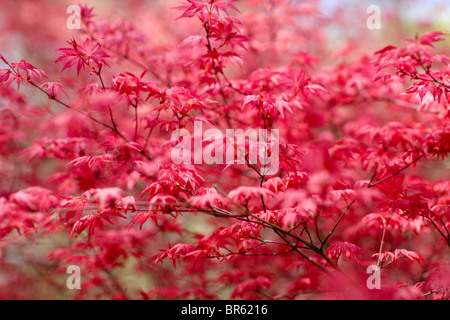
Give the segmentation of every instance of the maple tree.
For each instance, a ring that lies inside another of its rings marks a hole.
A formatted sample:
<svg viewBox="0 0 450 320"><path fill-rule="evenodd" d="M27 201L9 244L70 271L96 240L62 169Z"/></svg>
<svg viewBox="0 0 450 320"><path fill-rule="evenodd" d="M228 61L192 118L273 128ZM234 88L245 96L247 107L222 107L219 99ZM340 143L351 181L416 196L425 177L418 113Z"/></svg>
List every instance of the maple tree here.
<svg viewBox="0 0 450 320"><path fill-rule="evenodd" d="M449 299L450 282L450 187L447 155L450 151L450 57L444 44L450 39L445 32L432 31L377 50L359 50L348 47L330 57L340 63L329 63L325 36L314 28L314 19L320 19L316 0L300 5L287 1L185 0L171 9L156 6L142 29L151 28L150 36L124 17L114 21L98 19L95 9L81 4L81 28L65 39L50 24L32 44L44 53L55 44L55 51L41 58L15 59L16 52L0 51L0 170L3 182L0 186L0 275L0 298L49 298L60 295L80 299L334 299ZM247 148L243 164L174 163L170 156L177 141L171 139L172 132L183 128L192 133L198 120L207 128L230 129L279 129L278 171L267 175L262 163L250 163ZM68 290L65 281L69 264L81 267L82 290ZM6 28L29 34L34 27L17 16L6 21ZM369 289L367 268L373 264L380 270L381 288ZM32 15L43 2L21 1ZM305 19L311 24L296 23Z"/></svg>

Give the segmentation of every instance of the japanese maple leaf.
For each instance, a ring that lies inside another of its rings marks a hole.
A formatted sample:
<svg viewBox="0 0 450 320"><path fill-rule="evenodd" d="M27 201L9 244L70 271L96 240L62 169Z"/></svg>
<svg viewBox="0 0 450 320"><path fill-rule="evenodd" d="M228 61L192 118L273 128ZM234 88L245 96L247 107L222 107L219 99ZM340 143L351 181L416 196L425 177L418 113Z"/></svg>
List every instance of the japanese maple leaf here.
<svg viewBox="0 0 450 320"><path fill-rule="evenodd" d="M22 59L17 63L11 63L12 68L20 69L26 72L27 79L29 79L40 82L39 81L43 78L48 78L48 77L44 71L39 69Z"/></svg>
<svg viewBox="0 0 450 320"><path fill-rule="evenodd" d="M43 210L47 210L54 207L58 203L57 198L53 194L51 190L37 186L33 186L19 191L10 195L10 201L18 204L22 208L34 211Z"/></svg>
<svg viewBox="0 0 450 320"><path fill-rule="evenodd" d="M86 5L80 5L81 12L81 16L84 21L89 21L93 17L97 15L93 13L94 8L92 7L90 8Z"/></svg>
<svg viewBox="0 0 450 320"><path fill-rule="evenodd" d="M122 198L122 189L115 187L110 188L96 189L91 189L85 192L83 195L86 199L91 200L99 204L99 209L104 209L110 206L114 206L114 203Z"/></svg>
<svg viewBox="0 0 450 320"><path fill-rule="evenodd" d="M332 259L339 259L339 257L343 256L358 261L361 254L361 249L356 245L352 243L346 242L335 242L328 248L326 252L328 256Z"/></svg>
<svg viewBox="0 0 450 320"><path fill-rule="evenodd" d="M207 9L207 5L214 5L213 9L218 13L222 11L228 14L228 9L232 9L238 12L240 11L232 4L238 0L187 0L188 3L172 8L175 9L182 10L185 12L181 16L176 19L193 17L196 13L204 9Z"/></svg>
<svg viewBox="0 0 450 320"><path fill-rule="evenodd" d="M79 75L80 70L86 66L90 67L94 72L98 73L101 69L103 65L108 65L104 59L110 56L103 50L98 42L93 42L87 37L83 45L79 45L74 38L73 40L67 42L72 46L69 48L61 48L57 50L64 54L55 61L58 62L65 61L62 71L76 64L77 70L77 75ZM94 69L95 65L97 66L98 70Z"/></svg>
<svg viewBox="0 0 450 320"><path fill-rule="evenodd" d="M433 42L437 42L445 40L446 39L442 36L448 36L444 33L440 32L428 32L421 36L419 40L421 44L427 45L432 47L434 48Z"/></svg>
<svg viewBox="0 0 450 320"><path fill-rule="evenodd" d="M204 1L200 0L188 0L189 4L184 4L177 7L173 7L172 9L184 10L184 13L179 17L177 19L188 17L192 17L198 12L203 9L205 5Z"/></svg>
<svg viewBox="0 0 450 320"><path fill-rule="evenodd" d="M65 93L67 96L67 94L62 86L63 85L57 82L47 82L43 84L42 85L41 87L46 89L46 91L50 99L53 98L57 98L59 94L60 91Z"/></svg>
<svg viewBox="0 0 450 320"><path fill-rule="evenodd" d="M390 259L390 263L394 263L395 264L402 256L406 258L411 262L416 261L420 263L420 264L424 264L425 260L417 253L413 251L409 251L405 249L397 249L393 252L386 252L374 254L372 256L373 259L377 258L379 260L379 264L387 261Z"/></svg>

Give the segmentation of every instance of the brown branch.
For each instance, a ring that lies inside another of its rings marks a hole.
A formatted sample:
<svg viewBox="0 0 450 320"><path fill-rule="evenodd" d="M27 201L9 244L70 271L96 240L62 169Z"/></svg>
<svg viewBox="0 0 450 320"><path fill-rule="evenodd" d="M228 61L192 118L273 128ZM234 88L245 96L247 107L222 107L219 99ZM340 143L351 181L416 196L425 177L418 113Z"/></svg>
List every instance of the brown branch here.
<svg viewBox="0 0 450 320"><path fill-rule="evenodd" d="M426 155L422 152L417 158L406 165L394 173L380 180L375 182L368 185L368 188L371 188L384 182L399 174L408 168L412 165L416 163L422 158Z"/></svg>
<svg viewBox="0 0 450 320"><path fill-rule="evenodd" d="M331 230L328 234L326 238L322 241L321 245L320 250L322 250L328 240L333 234L341 221L346 214L355 202L355 200L351 202L342 213Z"/></svg>

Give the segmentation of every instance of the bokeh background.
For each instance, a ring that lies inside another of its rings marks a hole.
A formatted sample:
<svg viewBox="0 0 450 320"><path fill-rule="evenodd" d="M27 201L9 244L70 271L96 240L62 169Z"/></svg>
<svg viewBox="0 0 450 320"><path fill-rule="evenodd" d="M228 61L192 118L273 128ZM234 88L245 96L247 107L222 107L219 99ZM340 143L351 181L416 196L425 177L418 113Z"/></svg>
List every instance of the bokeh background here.
<svg viewBox="0 0 450 320"><path fill-rule="evenodd" d="M376 1L360 0L288 0L299 12L295 20L285 24L276 18L280 10L277 0L249 0L237 2L236 6L241 10L240 18L265 50L256 56L255 66L276 61L281 65L287 64L288 54L301 50L320 60L323 68L340 63L361 51L373 52L387 45L402 45L404 39L430 31L450 32L450 0L444 0L380 0ZM58 81L68 81L75 76L73 72L60 73L61 67L54 62L60 56L56 50L66 46L66 41L77 34L77 30L70 30L65 26L69 15L66 11L67 7L79 3L71 0L58 1L50 0L0 0L0 51L10 62L26 59ZM183 0L87 0L80 3L95 8L96 20L111 23L127 18L145 38L147 56L158 55L178 46L184 38L201 32L201 28L196 21L184 19L175 20L181 12L171 9ZM47 253L58 245L69 243L66 234L36 239L33 246L25 245L27 239L19 240L3 254L8 259L7 268L0 264L0 297L14 298L3 283L22 285L31 295L41 299L52 298L70 298L71 294L63 286L66 276L53 274L45 258ZM0 198L38 181L44 180L52 168L51 163L36 169L14 155L1 155L0 160ZM378 5L381 11L381 30L368 30L366 23L369 15L366 11L369 5ZM266 30L259 25L251 11L260 7L273 13L275 24ZM137 277L129 272L126 265L118 277L137 287L147 287L145 277ZM45 97L25 86L22 90L30 95L35 104L48 103ZM134 64L125 62L115 73L140 70ZM301 33L296 35L296 43L291 43L292 23L300 27ZM450 45L447 41L437 45L441 51ZM23 274L23 278L9 279L11 275ZM26 148L30 143L25 141L18 148ZM12 272L9 268L20 269L22 273ZM0 97L0 112L5 101ZM252 72L252 65L248 65L247 71ZM280 51L287 54L275 57ZM171 59L170 55L166 55L164 59ZM43 115L36 113L36 119ZM25 173L28 179L23 179Z"/></svg>

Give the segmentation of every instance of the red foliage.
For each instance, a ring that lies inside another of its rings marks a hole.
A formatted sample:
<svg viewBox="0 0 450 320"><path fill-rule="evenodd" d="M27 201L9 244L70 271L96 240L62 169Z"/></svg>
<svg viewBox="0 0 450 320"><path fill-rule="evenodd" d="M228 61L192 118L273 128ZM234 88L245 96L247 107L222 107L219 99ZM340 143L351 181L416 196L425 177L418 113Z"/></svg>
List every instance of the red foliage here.
<svg viewBox="0 0 450 320"><path fill-rule="evenodd" d="M55 29L42 30L46 49L54 45L57 51L39 58L15 61L16 52L1 52L0 87L0 170L3 182L0 187L0 266L11 276L0 279L0 297L31 298L64 294L77 299L104 298L131 299L330 299L449 299L450 188L447 156L450 152L450 58L444 44L450 38L443 32L429 32L401 44L389 45L375 52L347 48L329 58L323 34L295 22L301 18L319 19L315 5L295 6L292 1L270 1L188 0L171 11L161 6L141 33L131 21L122 18L114 22L98 19L94 8L81 6L82 28L70 35L69 47L57 49L67 34L51 34ZM193 133L195 121L202 121L205 129L279 129L279 171L268 176L261 163L252 164L244 148L245 164L173 163L171 153L175 144L170 135L179 128ZM63 273L70 264L81 266L83 290L67 291ZM381 269L381 289L366 288L367 266L374 265ZM42 275L37 286L14 293L19 278L28 279L35 269ZM19 28L22 22L7 21L9 28ZM21 1L31 9L33 0ZM22 24L24 34L32 32ZM306 42L313 48L306 53Z"/></svg>

